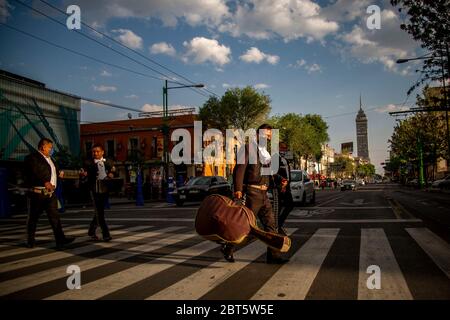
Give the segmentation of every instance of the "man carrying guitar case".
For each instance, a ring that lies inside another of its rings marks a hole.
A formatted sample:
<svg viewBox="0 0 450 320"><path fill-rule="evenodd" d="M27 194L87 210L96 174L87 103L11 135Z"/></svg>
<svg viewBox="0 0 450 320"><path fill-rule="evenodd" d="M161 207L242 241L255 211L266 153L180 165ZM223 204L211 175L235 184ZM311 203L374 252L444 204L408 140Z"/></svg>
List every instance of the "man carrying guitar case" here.
<svg viewBox="0 0 450 320"><path fill-rule="evenodd" d="M257 159L256 164L249 163L249 145L245 144L245 163L236 165L233 173L234 193L235 199L245 199L245 206L249 208L260 220L265 231L276 234L279 232L276 226L271 204L267 194L270 176L260 174L262 167L270 165L271 157L267 150L258 146ZM266 259L267 263L280 264L287 262L288 260L281 257L281 252L269 246L267 249L267 254ZM229 261L233 261L233 245L225 245L222 250L225 258ZM272 135L271 126L267 124L263 124L258 129L257 136L259 136L259 131L263 129L267 140L270 140Z"/></svg>

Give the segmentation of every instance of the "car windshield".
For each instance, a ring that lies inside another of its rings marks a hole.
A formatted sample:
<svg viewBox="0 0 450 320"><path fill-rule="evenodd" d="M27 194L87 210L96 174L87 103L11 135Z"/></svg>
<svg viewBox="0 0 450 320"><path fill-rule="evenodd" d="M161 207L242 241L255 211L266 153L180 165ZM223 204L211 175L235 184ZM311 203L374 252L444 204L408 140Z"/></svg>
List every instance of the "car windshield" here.
<svg viewBox="0 0 450 320"><path fill-rule="evenodd" d="M197 177L195 178L190 180L187 184L188 186L197 185L209 185L210 183L211 177Z"/></svg>
<svg viewBox="0 0 450 320"><path fill-rule="evenodd" d="M302 172L300 171L291 171L291 181L295 181L294 182L298 181L302 181Z"/></svg>

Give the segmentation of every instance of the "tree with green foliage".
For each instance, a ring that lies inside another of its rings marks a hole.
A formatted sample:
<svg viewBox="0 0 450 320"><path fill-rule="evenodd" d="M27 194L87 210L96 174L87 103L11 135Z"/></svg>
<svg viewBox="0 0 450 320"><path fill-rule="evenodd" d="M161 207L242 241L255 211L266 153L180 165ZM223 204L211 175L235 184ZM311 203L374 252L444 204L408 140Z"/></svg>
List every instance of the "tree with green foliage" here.
<svg viewBox="0 0 450 320"><path fill-rule="evenodd" d="M446 126L445 117L443 112L420 112L402 121L396 126L389 142L393 157L389 160L395 164L402 160L407 163L410 163L414 168L418 168L419 164L419 142L422 145L423 159L425 167L429 165L435 166L439 158L445 158L447 151ZM433 107L436 100L432 94L433 90L425 89L423 97L419 97L418 104L423 107Z"/></svg>
<svg viewBox="0 0 450 320"><path fill-rule="evenodd" d="M224 131L227 129L243 129L244 131L250 128L255 128L266 121L271 110L271 101L269 96L258 92L252 87L248 86L244 88L236 88L228 89L220 99L211 96L199 110L199 118L203 123L206 128L215 128Z"/></svg>
<svg viewBox="0 0 450 320"><path fill-rule="evenodd" d="M345 178L350 176L353 177L355 173L355 170L354 163L349 157L342 155L338 156L336 156L334 160L334 169L335 167L337 177L341 178Z"/></svg>
<svg viewBox="0 0 450 320"><path fill-rule="evenodd" d="M430 55L430 59L425 59L421 70L416 70L423 75L409 90L408 95L417 87L425 83L429 83L433 81L441 81L443 78L448 79L450 70L449 65L450 53L449 55L450 32L450 0L391 0L391 4L399 9L400 14L404 14L405 23L400 24L401 29L409 33L416 41L420 42L422 48L426 49Z"/></svg>
<svg viewBox="0 0 450 320"><path fill-rule="evenodd" d="M303 116L295 113L289 113L282 115L278 115L271 118L269 122L276 128L280 129L280 140L287 144L289 150L293 152L295 158L299 160L301 156L305 159L320 161L322 154L322 145L330 139L327 132L328 126L319 115L307 115Z"/></svg>
<svg viewBox="0 0 450 320"><path fill-rule="evenodd" d="M363 164L358 166L356 171L357 171L359 177L364 178L369 178L374 176L375 174L375 167L374 165L369 163L370 164Z"/></svg>

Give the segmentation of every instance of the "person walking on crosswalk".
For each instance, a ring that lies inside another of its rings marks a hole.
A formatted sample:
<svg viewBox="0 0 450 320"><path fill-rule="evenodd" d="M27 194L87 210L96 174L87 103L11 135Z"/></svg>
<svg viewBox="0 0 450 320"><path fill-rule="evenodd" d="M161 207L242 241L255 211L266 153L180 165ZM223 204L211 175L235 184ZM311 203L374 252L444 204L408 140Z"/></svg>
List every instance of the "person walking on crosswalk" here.
<svg viewBox="0 0 450 320"><path fill-rule="evenodd" d="M262 167L270 167L271 157L269 153L265 147L257 146L257 159L256 164L252 164L249 160L250 154L250 147L247 143L240 152L245 151L245 159L244 163L239 163L235 166L233 174L234 192L235 199L242 199L245 195L245 205L259 218L262 223L264 230L269 232L278 233L278 228L276 224L271 204L267 194L271 176L262 174ZM267 263L276 264L282 264L289 261L281 257L280 252L268 246L266 259ZM258 135L261 129L267 140L271 140L272 134L272 127L267 124L262 124L257 131ZM225 259L231 262L234 261L233 254L233 246L227 245L222 248Z"/></svg>
<svg viewBox="0 0 450 320"><path fill-rule="evenodd" d="M55 193L58 177L62 177L63 172L59 171L55 161L50 157L53 149L53 143L50 139L42 138L38 145L38 151L26 156L24 163L25 175L30 192L29 196L30 200L30 209L27 221L27 241L26 246L32 249L35 245L35 234L38 220L43 211L45 210L54 234L55 239L58 249L62 249L66 245L74 241L74 237L66 237L63 231L57 207L57 198Z"/></svg>
<svg viewBox="0 0 450 320"><path fill-rule="evenodd" d="M92 148L92 153L93 159L86 163L82 174L87 177L87 183L89 187L94 204L95 210L95 214L89 228L88 235L94 240L98 240L96 233L97 226L101 228L104 241L110 241L112 238L110 234L108 226L105 219L105 205L108 194L108 187L106 181L114 177L115 168L111 161L107 160L103 157L104 153L103 145L99 144L95 144Z"/></svg>

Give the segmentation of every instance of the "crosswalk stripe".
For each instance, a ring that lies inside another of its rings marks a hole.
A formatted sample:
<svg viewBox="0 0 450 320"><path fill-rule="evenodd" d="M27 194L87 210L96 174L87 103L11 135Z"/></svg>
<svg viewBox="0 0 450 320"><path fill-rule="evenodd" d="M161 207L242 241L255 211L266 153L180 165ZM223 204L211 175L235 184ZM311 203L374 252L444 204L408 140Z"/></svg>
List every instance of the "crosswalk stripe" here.
<svg viewBox="0 0 450 320"><path fill-rule="evenodd" d="M18 227L1 233L1 236L20 234L22 234L26 233L26 224L24 224ZM36 233L46 232L51 230L51 226L50 225L46 225L44 226L37 226Z"/></svg>
<svg viewBox="0 0 450 320"><path fill-rule="evenodd" d="M405 229L441 270L450 278L450 245L441 238L432 232L427 228L407 228Z"/></svg>
<svg viewBox="0 0 450 320"><path fill-rule="evenodd" d="M17 244L11 245L10 244L11 250L0 252L0 258L9 257L9 256L18 255L24 253L28 253L32 252L41 251L54 247L53 237L48 237L49 242L48 243L37 246L35 248L17 247ZM110 227L112 236L127 233L127 231L116 231L115 229L123 227L123 225L111 225ZM127 230L136 231L143 230L152 226L138 226L140 227L130 228ZM67 235L73 235L82 234L86 233L86 229L72 232ZM73 243L78 243L87 239L84 237L77 237ZM40 238L38 240L44 240L46 239Z"/></svg>
<svg viewBox="0 0 450 320"><path fill-rule="evenodd" d="M51 227L50 227L43 230L38 230L35 235L35 239L40 239L38 240L52 238L49 236L53 235L53 231ZM77 234L81 234L81 232L83 232L87 233L87 229L89 225L77 225L75 226L70 226L63 228L64 233L71 234L66 232L67 231L77 230ZM26 237L26 231L25 229L20 232L9 235L4 236L0 236L0 239L25 239Z"/></svg>
<svg viewBox="0 0 450 320"><path fill-rule="evenodd" d="M358 300L411 300L412 296L410 291L401 271L384 230L379 228L361 229L360 260L359 269ZM367 272L368 267L373 265L379 267L381 272L381 289L369 289L367 282L371 274Z"/></svg>
<svg viewBox="0 0 450 320"><path fill-rule="evenodd" d="M339 232L339 229L333 228L321 228L291 257L290 261L281 267L260 289L252 298L254 300L273 300L277 299L296 300L301 300L305 298L327 255Z"/></svg>
<svg viewBox="0 0 450 320"><path fill-rule="evenodd" d="M171 267L218 247L217 244L210 241L204 241L196 245L186 248L165 256L155 259L149 263L141 264L131 268L115 273L82 286L81 290L68 290L56 295L46 298L50 300L73 299L79 299L88 300L100 298L110 293L124 288L132 284L152 276Z"/></svg>
<svg viewBox="0 0 450 320"><path fill-rule="evenodd" d="M185 240L194 236L193 234L173 234L164 238L155 240L149 244L144 244L128 247L127 250L122 250L97 257L92 259L80 261L77 265L79 266L82 272L116 261L122 260L143 253L143 252L155 250L167 245L173 244L177 242ZM56 267L47 270L13 279L0 283L0 295L6 295L51 281L66 277L66 268ZM145 233L142 237L149 237L167 235L167 234L185 228L183 227L174 226ZM106 244L114 245L113 241Z"/></svg>
<svg viewBox="0 0 450 320"><path fill-rule="evenodd" d="M0 233L2 234L12 232L26 228L25 227L25 225L19 225L21 226L13 225L15 226L1 227L0 229Z"/></svg>
<svg viewBox="0 0 450 320"><path fill-rule="evenodd" d="M75 248L73 249L69 249L63 252L59 251L41 255L37 257L33 257L17 260L7 263L0 265L0 273L20 268L28 267L34 265L46 262L54 261L75 255L80 255L97 250L114 246L118 241L112 242L100 242L88 243L84 246ZM131 232L129 231L141 230L142 226L139 227L131 228L127 230L121 230L116 232L115 235L125 234ZM126 237L127 241L132 241L134 236L130 235L131 236ZM86 240L86 238L79 238L79 241Z"/></svg>
<svg viewBox="0 0 450 320"><path fill-rule="evenodd" d="M233 263L222 261L218 261L207 267L203 268L182 280L164 289L157 293L146 298L148 300L193 300L198 299L240 270L252 262L266 252L266 245L259 241L255 241L247 245L236 253L236 261ZM294 233L298 228L288 228L287 230L289 234Z"/></svg>

